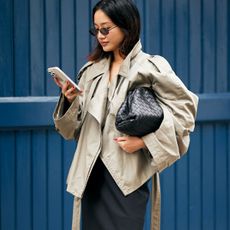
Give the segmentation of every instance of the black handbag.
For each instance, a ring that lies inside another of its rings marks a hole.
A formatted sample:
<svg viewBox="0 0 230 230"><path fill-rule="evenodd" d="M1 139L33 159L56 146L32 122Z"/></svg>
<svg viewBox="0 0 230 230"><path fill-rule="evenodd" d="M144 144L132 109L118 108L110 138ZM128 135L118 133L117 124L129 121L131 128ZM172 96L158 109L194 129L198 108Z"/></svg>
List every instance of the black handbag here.
<svg viewBox="0 0 230 230"><path fill-rule="evenodd" d="M140 87L133 90L129 91L124 101L118 111L116 115L115 124L117 130L128 135L134 136L138 136L140 137L152 132L156 131L160 126L163 119L163 111L156 99L154 92L151 88L144 87Z"/></svg>

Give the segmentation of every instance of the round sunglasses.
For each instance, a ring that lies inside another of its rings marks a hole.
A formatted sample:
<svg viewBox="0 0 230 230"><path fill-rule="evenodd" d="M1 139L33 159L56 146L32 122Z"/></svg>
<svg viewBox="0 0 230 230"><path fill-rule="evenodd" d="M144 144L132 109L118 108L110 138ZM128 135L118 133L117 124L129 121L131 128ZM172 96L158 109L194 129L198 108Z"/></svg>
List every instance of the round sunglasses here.
<svg viewBox="0 0 230 230"><path fill-rule="evenodd" d="M91 35L96 36L98 35L98 31L99 32L103 35L105 36L109 34L109 31L118 26L112 26L114 27L106 28L102 28L98 29L94 28L91 28L89 31Z"/></svg>

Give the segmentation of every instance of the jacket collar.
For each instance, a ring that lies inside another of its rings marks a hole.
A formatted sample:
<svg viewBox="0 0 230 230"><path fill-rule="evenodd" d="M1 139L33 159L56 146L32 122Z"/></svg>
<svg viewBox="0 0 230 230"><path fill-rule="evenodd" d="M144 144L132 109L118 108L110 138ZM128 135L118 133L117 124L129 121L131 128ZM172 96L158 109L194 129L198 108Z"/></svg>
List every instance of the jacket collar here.
<svg viewBox="0 0 230 230"><path fill-rule="evenodd" d="M132 59L137 56L137 54L141 52L142 46L140 40L139 40L127 56L124 60L120 68L119 75L126 77L127 77L129 72ZM91 67L90 76L88 80L90 80L102 75L108 71L110 64L110 60L109 60L105 58L97 62L95 62Z"/></svg>
<svg viewBox="0 0 230 230"><path fill-rule="evenodd" d="M132 59L136 57L141 51L142 47L140 40L139 40L134 47L127 56L124 60L120 68L119 75L123 76L124 77L128 77L128 74L129 72Z"/></svg>
<svg viewBox="0 0 230 230"><path fill-rule="evenodd" d="M109 60L105 58L103 59L98 62L96 62L91 66L90 71L90 72L88 80L91 80L100 76L103 74L109 69L109 65L110 61L107 61Z"/></svg>

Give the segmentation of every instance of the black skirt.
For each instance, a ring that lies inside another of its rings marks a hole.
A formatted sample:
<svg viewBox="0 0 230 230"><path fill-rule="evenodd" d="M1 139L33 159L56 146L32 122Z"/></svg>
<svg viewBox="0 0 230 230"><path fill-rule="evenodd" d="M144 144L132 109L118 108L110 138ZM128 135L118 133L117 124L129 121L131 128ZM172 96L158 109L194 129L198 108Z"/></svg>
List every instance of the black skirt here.
<svg viewBox="0 0 230 230"><path fill-rule="evenodd" d="M147 183L143 185L138 189L125 197L115 182L99 157L93 169L91 174L85 191L82 200L82 217L81 222L82 230L143 230L146 208L149 196L149 191Z"/></svg>

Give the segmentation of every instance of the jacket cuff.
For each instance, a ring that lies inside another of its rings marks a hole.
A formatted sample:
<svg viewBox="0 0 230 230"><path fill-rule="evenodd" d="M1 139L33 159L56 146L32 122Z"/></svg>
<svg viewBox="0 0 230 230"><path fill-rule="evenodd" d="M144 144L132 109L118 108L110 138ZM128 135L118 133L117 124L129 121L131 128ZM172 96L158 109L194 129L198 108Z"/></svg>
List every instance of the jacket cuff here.
<svg viewBox="0 0 230 230"><path fill-rule="evenodd" d="M63 95L62 94L55 110L53 115L53 119L54 121L56 130L66 139L69 140L75 138L76 138L76 131L77 127L79 127L81 121L78 121L79 102L79 98L77 96L75 99L71 104L67 110L66 112L65 110L66 106L65 103L65 99Z"/></svg>
<svg viewBox="0 0 230 230"><path fill-rule="evenodd" d="M168 167L178 159L180 158L180 156L177 139L173 121L169 111L168 110L164 108L164 118L159 129L156 131L148 134L142 137L143 140L149 152L152 167L156 169L159 172Z"/></svg>
<svg viewBox="0 0 230 230"><path fill-rule="evenodd" d="M162 155L163 151L163 150L160 146L156 137L154 133L150 133L142 137L143 140L147 148L143 151L147 151L149 155L149 159L151 160L151 164L153 168L155 168L157 172L161 172L163 169L167 167L167 165L164 159L163 161L160 156Z"/></svg>
<svg viewBox="0 0 230 230"><path fill-rule="evenodd" d="M78 112L79 104L79 97L76 97L74 101L70 104L67 100L63 94L61 94L60 97L59 101L55 109L53 116L54 121L56 122L64 120L71 120L75 118L76 118L76 113Z"/></svg>

